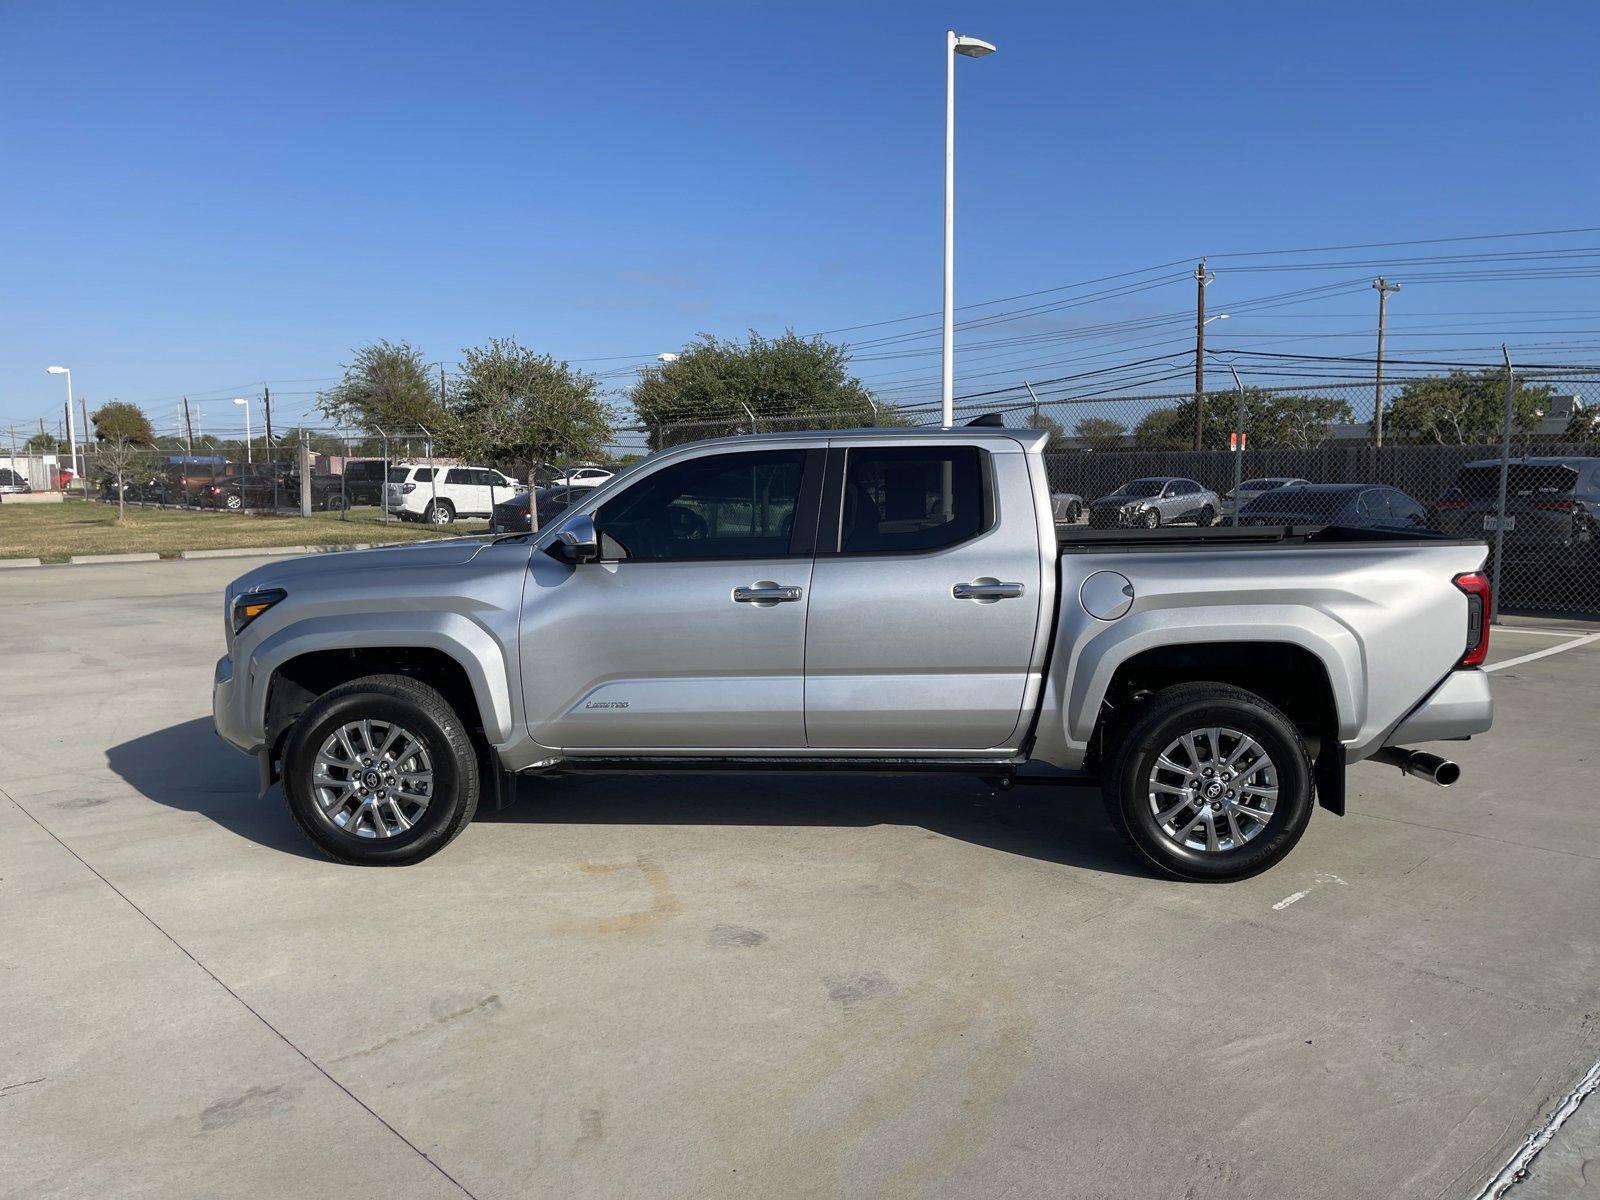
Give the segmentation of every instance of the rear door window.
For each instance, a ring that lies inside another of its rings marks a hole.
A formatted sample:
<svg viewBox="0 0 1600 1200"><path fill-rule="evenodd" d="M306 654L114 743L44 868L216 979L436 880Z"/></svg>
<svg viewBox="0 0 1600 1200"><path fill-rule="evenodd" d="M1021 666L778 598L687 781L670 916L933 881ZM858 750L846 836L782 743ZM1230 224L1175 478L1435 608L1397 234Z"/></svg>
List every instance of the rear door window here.
<svg viewBox="0 0 1600 1200"><path fill-rule="evenodd" d="M977 536L985 526L982 452L973 446L937 446L929 447L853 447L847 453L840 527L840 552L846 554L872 554L930 550L950 546Z"/></svg>

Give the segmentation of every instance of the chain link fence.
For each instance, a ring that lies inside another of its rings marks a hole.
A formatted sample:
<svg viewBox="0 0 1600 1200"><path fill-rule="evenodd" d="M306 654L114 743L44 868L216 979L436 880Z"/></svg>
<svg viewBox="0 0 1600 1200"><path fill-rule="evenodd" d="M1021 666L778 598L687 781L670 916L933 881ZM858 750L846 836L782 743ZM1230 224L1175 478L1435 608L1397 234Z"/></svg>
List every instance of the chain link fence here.
<svg viewBox="0 0 1600 1200"><path fill-rule="evenodd" d="M1050 436L1045 455L1059 533L1066 539L1093 528L1117 528L1134 535L1166 526L1309 526L1335 524L1399 531L1422 530L1483 540L1501 608L1600 619L1600 369L1484 370L1396 374L1378 387L1370 377L1263 386L1222 363L1223 387L1213 379L1197 405L1194 391L1141 395L1053 392L1024 386L957 403L957 425L992 412L1007 426L1044 429ZM440 489L455 486L454 468L497 468L507 481L526 486L527 464L456 462L434 455L428 431L299 430L287 437L256 437L249 447L203 438L180 450L128 452L92 442L83 453L89 496L115 502L119 472L127 504L224 512L295 513L302 509L302 463L309 464L309 506L347 520L424 520L444 506ZM701 438L792 429L938 425L940 407L926 403L784 417L746 409L733 417L619 428L618 449L645 451ZM59 473L39 455L9 467L36 489L58 487Z"/></svg>
<svg viewBox="0 0 1600 1200"><path fill-rule="evenodd" d="M1039 396L957 404L957 425L993 412L1008 426L1044 429L1051 435L1045 455L1059 534L1066 539L1092 528L1121 528L1132 536L1167 526L1349 526L1398 531L1430 531L1483 540L1501 608L1600 619L1600 371L1477 371L1395 378L1378 388L1371 379L1259 387L1232 374L1232 387L1196 394ZM923 405L859 413L698 421L630 429L653 447L730 434L847 425L937 425L938 406Z"/></svg>

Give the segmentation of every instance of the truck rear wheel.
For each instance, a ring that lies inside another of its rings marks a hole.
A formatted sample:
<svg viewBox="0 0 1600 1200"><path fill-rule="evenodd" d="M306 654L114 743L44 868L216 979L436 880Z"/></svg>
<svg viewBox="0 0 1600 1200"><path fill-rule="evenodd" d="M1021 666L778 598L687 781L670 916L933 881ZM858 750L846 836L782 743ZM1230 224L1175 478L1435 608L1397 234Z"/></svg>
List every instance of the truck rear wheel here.
<svg viewBox="0 0 1600 1200"><path fill-rule="evenodd" d="M477 751L460 717L438 691L404 675L374 675L351 681L318 697L296 723L283 754L284 793L292 817L307 837L332 858L354 864L395 865L417 862L437 852L461 832L473 817L480 796Z"/></svg>
<svg viewBox="0 0 1600 1200"><path fill-rule="evenodd" d="M1146 860L1171 877L1200 882L1232 881L1261 872L1285 857L1304 833L1314 804L1310 757L1296 728L1280 711L1252 692L1221 683L1189 683L1158 691L1118 740L1103 778L1103 799L1113 824Z"/></svg>

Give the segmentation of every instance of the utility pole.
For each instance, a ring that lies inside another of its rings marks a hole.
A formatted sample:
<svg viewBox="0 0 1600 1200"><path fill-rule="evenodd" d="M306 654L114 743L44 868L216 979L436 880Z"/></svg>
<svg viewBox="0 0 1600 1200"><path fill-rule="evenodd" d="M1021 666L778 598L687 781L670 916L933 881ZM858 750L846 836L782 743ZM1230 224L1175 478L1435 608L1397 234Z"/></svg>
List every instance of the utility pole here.
<svg viewBox="0 0 1600 1200"><path fill-rule="evenodd" d="M1386 305L1388 295L1401 291L1401 284L1389 284L1384 277L1379 277L1370 285L1379 292L1379 304L1375 382L1375 444L1380 450L1383 444L1383 421L1384 415L1383 392L1383 362L1385 342Z"/></svg>
<svg viewBox="0 0 1600 1200"><path fill-rule="evenodd" d="M1204 372L1204 332L1206 323L1205 310L1205 288L1215 275L1208 276L1205 267L1205 259L1201 259L1194 270L1197 290L1195 370L1194 375L1195 409L1194 450L1202 450L1203 440Z"/></svg>
<svg viewBox="0 0 1600 1200"><path fill-rule="evenodd" d="M189 501L189 477L192 470L193 446L193 429L189 404L186 395L182 399L182 408L185 431L186 454L183 475L183 491L186 509Z"/></svg>
<svg viewBox="0 0 1600 1200"><path fill-rule="evenodd" d="M270 398L270 388L263 387L263 396L265 436L270 462L272 461L273 445Z"/></svg>
<svg viewBox="0 0 1600 1200"><path fill-rule="evenodd" d="M73 442L69 447L70 455L76 471L78 462L77 448L71 432L72 428L72 404L70 399L65 406L66 420L65 427L68 439ZM87 484L86 479L81 476L75 481L84 489L84 498L88 499Z"/></svg>

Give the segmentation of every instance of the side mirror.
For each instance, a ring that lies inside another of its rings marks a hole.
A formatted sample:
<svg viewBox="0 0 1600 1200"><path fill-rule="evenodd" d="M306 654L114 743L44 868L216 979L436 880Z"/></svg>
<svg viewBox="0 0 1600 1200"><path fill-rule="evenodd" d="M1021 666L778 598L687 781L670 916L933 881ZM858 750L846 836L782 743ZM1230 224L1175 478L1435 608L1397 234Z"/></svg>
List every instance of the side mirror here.
<svg viewBox="0 0 1600 1200"><path fill-rule="evenodd" d="M570 519L559 535L558 542L563 559L574 564L598 560L600 556L600 540L591 515L579 514Z"/></svg>

